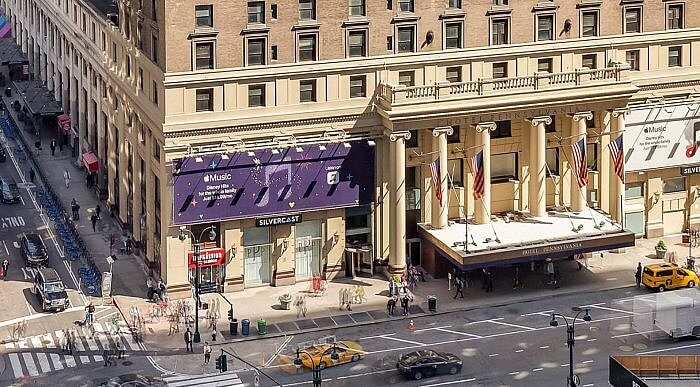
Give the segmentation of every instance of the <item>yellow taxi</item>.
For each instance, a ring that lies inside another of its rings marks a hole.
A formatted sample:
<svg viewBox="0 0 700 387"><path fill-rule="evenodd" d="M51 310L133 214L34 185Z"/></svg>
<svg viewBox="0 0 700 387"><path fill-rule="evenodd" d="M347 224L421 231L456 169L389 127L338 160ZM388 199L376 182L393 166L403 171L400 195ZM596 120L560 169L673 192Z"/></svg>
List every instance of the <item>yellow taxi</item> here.
<svg viewBox="0 0 700 387"><path fill-rule="evenodd" d="M660 264L653 264L645 266L642 273L642 282L646 287L663 292L664 290L685 287L691 288L698 284L699 280L695 272L682 268L675 264L669 263L664 263Z"/></svg>
<svg viewBox="0 0 700 387"><path fill-rule="evenodd" d="M332 366L359 361L365 357L365 353L362 348L358 343L350 341L339 341L334 343L319 344L302 349L299 352L297 363L300 361L304 367L311 369L316 365L321 369ZM338 356L337 360L333 361L333 357L334 350Z"/></svg>

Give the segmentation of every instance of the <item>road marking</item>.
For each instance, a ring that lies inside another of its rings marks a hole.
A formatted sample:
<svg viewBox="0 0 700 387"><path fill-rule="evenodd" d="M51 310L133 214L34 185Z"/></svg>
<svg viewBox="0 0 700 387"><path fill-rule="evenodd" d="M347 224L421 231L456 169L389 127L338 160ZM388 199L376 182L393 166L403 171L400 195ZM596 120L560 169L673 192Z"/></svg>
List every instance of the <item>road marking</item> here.
<svg viewBox="0 0 700 387"><path fill-rule="evenodd" d="M569 365L569 363L563 363L565 364L561 364L560 367L568 367Z"/></svg>
<svg viewBox="0 0 700 387"><path fill-rule="evenodd" d="M510 372L509 375L516 375L520 373L520 371L516 371L514 372Z"/></svg>
<svg viewBox="0 0 700 387"><path fill-rule="evenodd" d="M24 362L28 372L31 376L38 376L39 372L30 353L22 353L22 357L24 358Z"/></svg>
<svg viewBox="0 0 700 387"><path fill-rule="evenodd" d="M11 366L16 380L17 379L24 376L21 364L19 359L19 355L16 353L10 353L8 356L10 360ZM8 343L5 345L6 349L14 349L14 343Z"/></svg>
<svg viewBox="0 0 700 387"><path fill-rule="evenodd" d="M419 386L422 387L434 387L438 386L449 385L459 383L464 383L471 382L476 380L476 378L468 378L470 379L465 379L452 381L439 383L429 384Z"/></svg>
<svg viewBox="0 0 700 387"><path fill-rule="evenodd" d="M28 301L25 300L25 303L27 307L29 315L31 316L33 313L33 312L32 308L28 302Z"/></svg>
<svg viewBox="0 0 700 387"><path fill-rule="evenodd" d="M546 346L541 346L538 348L543 349L547 349L551 347L548 345L544 345Z"/></svg>
<svg viewBox="0 0 700 387"><path fill-rule="evenodd" d="M632 315L636 315L637 313L621 309L607 307L601 306L599 306L605 303L601 303L599 304L594 304L581 307L584 308L592 308L615 312L628 314Z"/></svg>
<svg viewBox="0 0 700 387"><path fill-rule="evenodd" d="M2 243L3 245L7 255L9 256L9 251L7 247L6 243L3 239Z"/></svg>
<svg viewBox="0 0 700 387"><path fill-rule="evenodd" d="M50 372L51 370L49 363L48 356L44 353L36 353L42 373ZM39 349L43 348L43 344L42 340L38 337L32 337L31 340L32 348Z"/></svg>
<svg viewBox="0 0 700 387"><path fill-rule="evenodd" d="M595 385L592 383L588 384L586 384L581 387L591 387Z"/></svg>
<svg viewBox="0 0 700 387"><path fill-rule="evenodd" d="M77 365L76 361L75 356L71 355L64 355L64 358L66 362L66 364L69 368L76 367ZM55 333L58 338L59 338L59 342L64 336L64 332L59 330L55 331Z"/></svg>
<svg viewBox="0 0 700 387"><path fill-rule="evenodd" d="M280 354L286 347L292 339L293 339L294 335L290 335L288 338L287 336L281 345L280 345L274 355L270 357L270 358L262 367L266 367L272 364L272 363Z"/></svg>
<svg viewBox="0 0 700 387"><path fill-rule="evenodd" d="M357 340L366 340L380 338L384 338L387 336L391 336L397 334L395 333L389 333L391 334L378 335L374 336L362 337Z"/></svg>
<svg viewBox="0 0 700 387"><path fill-rule="evenodd" d="M4 321L0 322L0 327L12 325L17 323L35 319L43 317L56 316L56 313L37 313L29 316L22 317ZM84 310L84 307L72 307L65 310L60 313L70 312L80 310Z"/></svg>
<svg viewBox="0 0 700 387"><path fill-rule="evenodd" d="M492 357L499 356L499 354L497 353L492 353L494 354L489 354L488 357Z"/></svg>
<svg viewBox="0 0 700 387"><path fill-rule="evenodd" d="M536 312L524 314L519 315L522 317L526 317L536 315L540 315L551 316L551 313L555 311L552 310L548 310L544 311Z"/></svg>
<svg viewBox="0 0 700 387"><path fill-rule="evenodd" d="M518 349L520 350L515 350L516 353L520 353L525 351L522 349Z"/></svg>
<svg viewBox="0 0 700 387"><path fill-rule="evenodd" d="M80 336L77 336L74 341L74 345L78 352L84 352L85 348L81 339ZM79 359L81 363L86 364L90 362L90 360L88 356L79 356Z"/></svg>
<svg viewBox="0 0 700 387"><path fill-rule="evenodd" d="M448 326L434 327L426 328L414 330L414 333L417 333L425 331L436 330L441 330L445 328L449 328L453 327L450 325L446 325Z"/></svg>
<svg viewBox="0 0 700 387"><path fill-rule="evenodd" d="M464 332L463 332L452 330L441 328L436 328L434 329L443 332L455 334L460 335L467 336L475 338L482 338L482 336L477 335Z"/></svg>
<svg viewBox="0 0 700 387"><path fill-rule="evenodd" d="M385 336L384 339L393 340L410 344L418 345L422 346L427 345L419 342L408 340L397 338L395 337Z"/></svg>
<svg viewBox="0 0 700 387"><path fill-rule="evenodd" d="M655 330L653 330L649 331L637 332L633 333L623 334L612 336L610 337L612 338L629 337L627 336L641 335L655 332Z"/></svg>
<svg viewBox="0 0 700 387"><path fill-rule="evenodd" d="M598 340L595 338L590 338L592 339L588 339L587 342L593 342Z"/></svg>
<svg viewBox="0 0 700 387"><path fill-rule="evenodd" d="M59 355L55 353L50 353L49 356L52 362L54 370L60 370L64 368ZM52 334L46 334L42 336L42 340L46 343L46 348L56 348L53 338Z"/></svg>
<svg viewBox="0 0 700 387"><path fill-rule="evenodd" d="M587 361L583 361L582 364L587 364L592 363L595 361L593 360L585 360Z"/></svg>
<svg viewBox="0 0 700 387"><path fill-rule="evenodd" d="M691 348L700 346L700 344L692 344L690 345L686 345L673 347L662 349L637 353L637 355L645 355L649 354L665 352L681 349Z"/></svg>
<svg viewBox="0 0 700 387"><path fill-rule="evenodd" d="M361 377L376 374L391 372L396 372L395 368L390 368L392 369L388 369L382 370L369 372L351 375L342 376L335 378L339 380L340 380L358 377Z"/></svg>
<svg viewBox="0 0 700 387"><path fill-rule="evenodd" d="M495 324L508 326L522 329L529 330L535 330L538 328L534 328L516 324L506 323L501 321L497 321L501 319L496 319L492 320L487 320L487 322L490 322Z"/></svg>
<svg viewBox="0 0 700 387"><path fill-rule="evenodd" d="M21 194L20 196L20 201L21 201L23 206L26 206L26 204Z"/></svg>
<svg viewBox="0 0 700 387"><path fill-rule="evenodd" d="M532 369L532 372L538 372L543 370L543 368L536 368Z"/></svg>

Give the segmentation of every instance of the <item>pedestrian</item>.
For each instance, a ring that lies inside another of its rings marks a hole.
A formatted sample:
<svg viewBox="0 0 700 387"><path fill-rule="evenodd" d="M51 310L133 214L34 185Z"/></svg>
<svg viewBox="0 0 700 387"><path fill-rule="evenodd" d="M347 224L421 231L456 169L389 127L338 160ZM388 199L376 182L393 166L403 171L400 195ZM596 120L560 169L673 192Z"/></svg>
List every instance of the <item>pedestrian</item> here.
<svg viewBox="0 0 700 387"><path fill-rule="evenodd" d="M93 230L93 232L96 232L96 225L98 218L96 214L94 213L93 213L90 218Z"/></svg>
<svg viewBox="0 0 700 387"><path fill-rule="evenodd" d="M163 279L159 279L157 287L158 294L161 299L161 300L165 301L166 286L162 280Z"/></svg>
<svg viewBox="0 0 700 387"><path fill-rule="evenodd" d="M204 360L204 364L208 364L209 363L212 350L208 342L205 341L205 343L203 347Z"/></svg>
<svg viewBox="0 0 700 387"><path fill-rule="evenodd" d="M401 301L402 312L403 316L407 316L408 315L408 311L410 299L408 295L409 294L404 294L403 298L402 296L400 303Z"/></svg>
<svg viewBox="0 0 700 387"><path fill-rule="evenodd" d="M85 324L90 325L92 324L95 310L95 308L91 301L85 308L86 313Z"/></svg>
<svg viewBox="0 0 700 387"><path fill-rule="evenodd" d="M486 268L482 268L482 284L481 289L486 291L488 279L488 271Z"/></svg>
<svg viewBox="0 0 700 387"><path fill-rule="evenodd" d="M104 367L111 365L112 361L111 355L109 350L105 349L104 349L102 354L104 363L103 364Z"/></svg>
<svg viewBox="0 0 700 387"><path fill-rule="evenodd" d="M95 208L94 212L97 216L98 220L101 220L100 215L101 217L101 208L99 204L97 204Z"/></svg>
<svg viewBox="0 0 700 387"><path fill-rule="evenodd" d="M457 299L457 295L460 295L461 298L464 298L463 289L463 283L461 279L459 278L455 278L455 289L456 291L454 297L453 295L453 299Z"/></svg>
<svg viewBox="0 0 700 387"><path fill-rule="evenodd" d="M79 218L79 211L80 207L76 199L74 197L71 202L71 208L73 220L78 220Z"/></svg>
<svg viewBox="0 0 700 387"><path fill-rule="evenodd" d="M65 170L64 171L63 176L66 188L69 188L71 176L70 177L70 173L67 169Z"/></svg>
<svg viewBox="0 0 700 387"><path fill-rule="evenodd" d="M185 333L184 334L184 338L186 346L186 351L191 352L193 352L193 336L191 332L189 327L187 327L187 329Z"/></svg>
<svg viewBox="0 0 700 387"><path fill-rule="evenodd" d="M519 267L516 267L515 269L514 276L514 280L513 289L523 288L524 287L521 280L521 276L520 274Z"/></svg>
<svg viewBox="0 0 700 387"><path fill-rule="evenodd" d="M146 285L147 285L147 299L150 301L152 301L154 297L154 291L153 282L151 278L152 277L148 277Z"/></svg>
<svg viewBox="0 0 700 387"><path fill-rule="evenodd" d="M5 259L2 264L2 275L3 281L7 276L9 268L9 261L6 259Z"/></svg>
<svg viewBox="0 0 700 387"><path fill-rule="evenodd" d="M54 156L55 156L55 152L57 145L57 143L55 139L52 139L50 143L51 155Z"/></svg>
<svg viewBox="0 0 700 387"><path fill-rule="evenodd" d="M394 314L395 309L396 305L396 298L392 296L388 301L387 304L387 311L390 316L393 316Z"/></svg>
<svg viewBox="0 0 700 387"><path fill-rule="evenodd" d="M66 330L64 329L62 332L62 334L59 341L61 348L61 349L64 354L68 352L68 339Z"/></svg>
<svg viewBox="0 0 700 387"><path fill-rule="evenodd" d="M389 281L389 297L392 297L394 294L394 290L395 284L392 278L390 278Z"/></svg>
<svg viewBox="0 0 700 387"><path fill-rule="evenodd" d="M636 269L635 275L635 279L637 288L640 288L642 276L642 267L641 262L638 262L638 265Z"/></svg>
<svg viewBox="0 0 700 387"><path fill-rule="evenodd" d="M547 258L546 261L547 262L546 269L550 282L553 283L555 279L554 276L555 272L554 270L554 266L553 262L551 258Z"/></svg>
<svg viewBox="0 0 700 387"><path fill-rule="evenodd" d="M211 332L212 337L212 341L214 342L216 341L217 333L215 322L212 326L212 334Z"/></svg>
<svg viewBox="0 0 700 387"><path fill-rule="evenodd" d="M73 349L74 341L73 330L68 330L66 340L67 338L67 346L68 354L71 355L73 354Z"/></svg>
<svg viewBox="0 0 700 387"><path fill-rule="evenodd" d="M122 359L124 356L125 352L124 348L123 348L120 340L116 340L116 352L118 359Z"/></svg>
<svg viewBox="0 0 700 387"><path fill-rule="evenodd" d="M31 184L32 183L34 183L35 179L35 173L34 169L30 167L29 174Z"/></svg>

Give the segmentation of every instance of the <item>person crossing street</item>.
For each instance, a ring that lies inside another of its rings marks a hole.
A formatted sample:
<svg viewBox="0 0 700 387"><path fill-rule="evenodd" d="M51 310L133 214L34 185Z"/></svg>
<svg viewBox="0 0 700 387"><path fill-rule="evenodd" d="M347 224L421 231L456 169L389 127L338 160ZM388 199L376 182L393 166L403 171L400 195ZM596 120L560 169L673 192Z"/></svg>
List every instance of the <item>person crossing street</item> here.
<svg viewBox="0 0 700 387"><path fill-rule="evenodd" d="M63 176L66 188L69 188L71 176L70 177L70 173L67 169L65 170L64 171Z"/></svg>
<svg viewBox="0 0 700 387"><path fill-rule="evenodd" d="M3 281L7 276L7 275L9 267L9 261L6 259L5 259L2 264L2 275Z"/></svg>
<svg viewBox="0 0 700 387"><path fill-rule="evenodd" d="M463 289L463 283L461 279L461 278L458 277L454 279L455 285L455 294L452 299L456 299L459 294L460 296L460 298L464 298Z"/></svg>
<svg viewBox="0 0 700 387"><path fill-rule="evenodd" d="M96 232L96 226L98 219L98 217L96 213L93 213L90 218L93 230L93 232Z"/></svg>
<svg viewBox="0 0 700 387"><path fill-rule="evenodd" d="M204 360L204 364L208 364L210 360L212 350L208 342L205 341L203 348Z"/></svg>
<svg viewBox="0 0 700 387"><path fill-rule="evenodd" d="M189 352L193 352L193 338L192 331L191 333L189 326L184 334L184 339L186 346L186 351Z"/></svg>
<svg viewBox="0 0 700 387"><path fill-rule="evenodd" d="M642 274L642 267L641 262L638 262L638 263L635 274L635 279L637 288L640 288L641 284Z"/></svg>

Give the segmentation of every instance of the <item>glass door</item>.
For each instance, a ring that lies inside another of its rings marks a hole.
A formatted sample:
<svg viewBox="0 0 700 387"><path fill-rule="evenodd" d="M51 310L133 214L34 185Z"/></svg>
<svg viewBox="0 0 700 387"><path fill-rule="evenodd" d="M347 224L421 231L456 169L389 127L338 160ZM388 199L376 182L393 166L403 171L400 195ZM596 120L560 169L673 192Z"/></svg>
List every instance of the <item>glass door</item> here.
<svg viewBox="0 0 700 387"><path fill-rule="evenodd" d="M321 244L322 240L321 231L321 221L308 221L300 223L296 226L295 245L295 274L296 280L305 280L321 273Z"/></svg>
<svg viewBox="0 0 700 387"><path fill-rule="evenodd" d="M244 286L269 284L271 275L270 270L270 256L271 246L269 242L269 228L265 227L261 228L251 228L244 231Z"/></svg>

